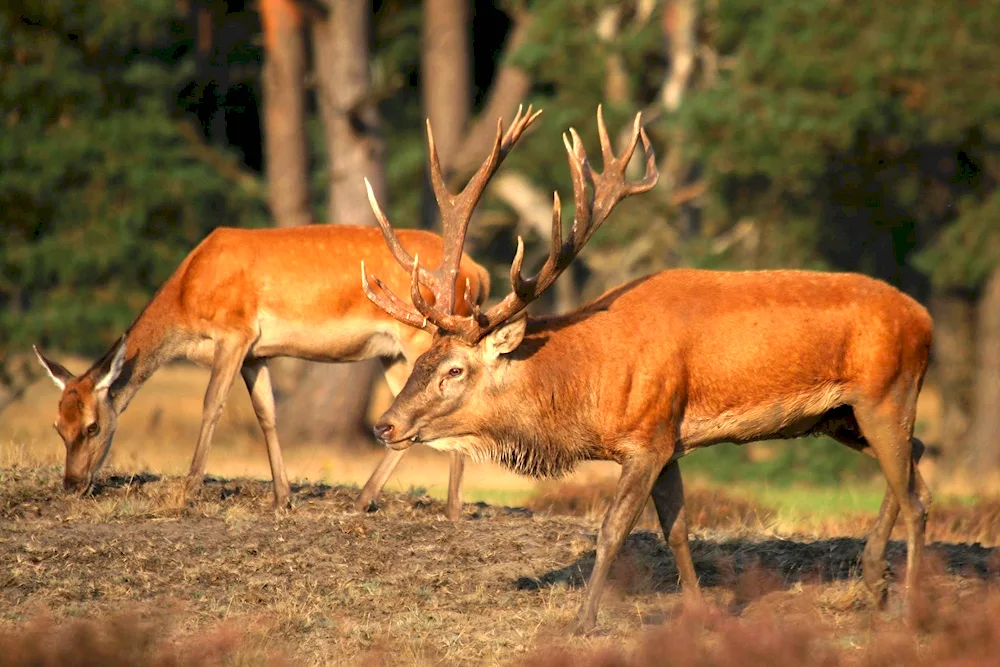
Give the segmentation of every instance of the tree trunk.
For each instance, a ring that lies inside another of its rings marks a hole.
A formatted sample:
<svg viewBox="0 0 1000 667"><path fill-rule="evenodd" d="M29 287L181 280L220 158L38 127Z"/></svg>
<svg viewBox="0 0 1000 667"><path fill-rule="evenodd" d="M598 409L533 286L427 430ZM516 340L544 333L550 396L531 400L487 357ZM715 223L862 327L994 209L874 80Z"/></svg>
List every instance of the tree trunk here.
<svg viewBox="0 0 1000 667"><path fill-rule="evenodd" d="M376 225L368 200L363 180L367 178L380 202L386 206L383 165L383 151L378 110L372 95L369 65L369 23L371 12L370 2L357 0L332 0L328 20L315 21L313 34L317 79L321 94L321 117L325 131L329 170L329 223Z"/></svg>
<svg viewBox="0 0 1000 667"><path fill-rule="evenodd" d="M386 204L378 112L370 93L369 56L370 3L357 0L332 0L328 17L314 21L313 40L321 115L325 133L329 170L328 223L375 225L375 221L369 205L363 180L366 176L380 201ZM281 397L278 409L279 424L285 434L300 441L352 444L371 440L365 421L375 379L380 370L377 361L341 364L310 364L303 369L294 388Z"/></svg>
<svg viewBox="0 0 1000 667"><path fill-rule="evenodd" d="M954 471L964 457L966 440L970 424L971 399L974 376L974 303L965 293L943 290L931 296L930 310L935 322L933 349L934 371L941 394L941 415L940 444L943 468Z"/></svg>
<svg viewBox="0 0 1000 667"><path fill-rule="evenodd" d="M421 70L424 74L421 80L423 109L434 130L435 142L446 177L452 171L469 122L472 99L471 93L468 0L425 0L421 48ZM422 224L425 229L437 229L439 214L429 180L425 177Z"/></svg>
<svg viewBox="0 0 1000 667"><path fill-rule="evenodd" d="M988 479L1000 472L1000 268L996 268L986 282L978 301L977 316L975 373L974 393L972 399L972 422L968 437L968 448L972 470L978 478Z"/></svg>
<svg viewBox="0 0 1000 667"><path fill-rule="evenodd" d="M531 87L531 80L526 72L519 67L511 63L511 56L526 42L531 23L530 15L521 14L514 16L514 25L506 41L501 59L503 63L494 77L483 109L468 129L454 160L449 158L454 174L461 175L470 174L477 169L488 153L494 141L497 119L503 117L509 124L518 105L524 101Z"/></svg>
<svg viewBox="0 0 1000 667"><path fill-rule="evenodd" d="M20 354L10 355L0 345L0 413L22 398L25 392L42 375L39 366L31 355Z"/></svg>
<svg viewBox="0 0 1000 667"><path fill-rule="evenodd" d="M266 58L262 72L264 119L264 134L269 207L276 224L282 228L310 223L312 219L310 210L304 87L306 68L306 52L300 14L293 0L262 0L261 13L265 39Z"/></svg>

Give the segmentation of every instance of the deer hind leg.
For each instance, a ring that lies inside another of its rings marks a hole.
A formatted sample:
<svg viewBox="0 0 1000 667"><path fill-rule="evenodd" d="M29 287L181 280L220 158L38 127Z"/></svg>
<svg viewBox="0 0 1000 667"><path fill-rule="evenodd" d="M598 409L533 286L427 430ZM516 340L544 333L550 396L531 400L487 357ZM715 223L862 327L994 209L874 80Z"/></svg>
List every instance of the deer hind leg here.
<svg viewBox="0 0 1000 667"><path fill-rule="evenodd" d="M888 542L893 528L900 511L900 505L892 489L887 487L876 521L868 536L862 559L864 581L872 596L874 604L878 607L884 606L887 592L886 583L887 563L885 555ZM917 495L925 511L929 508L931 501L931 494L917 466L924 451L924 444L916 438L911 438L913 480ZM868 446L863 452L875 457L874 452Z"/></svg>
<svg viewBox="0 0 1000 667"><path fill-rule="evenodd" d="M385 455L367 481L354 504L355 511L367 511L386 483L408 450L397 450L387 449ZM382 360L386 380L393 397L397 395L404 385L412 369L411 365L402 356L391 360L387 359Z"/></svg>
<svg viewBox="0 0 1000 667"><path fill-rule="evenodd" d="M657 479L665 464L665 459L658 454L644 452L623 460L621 474L612 503L604 518L598 534L595 565L587 585L586 598L578 613L574 629L574 634L581 634L592 630L596 624L598 604L612 563L628 534L637 521Z"/></svg>
<svg viewBox="0 0 1000 667"><path fill-rule="evenodd" d="M458 521L461 517L463 507L461 486L464 473L465 461L464 455L457 451L451 451L450 456L448 496L446 510L446 514L447 518L453 521Z"/></svg>
<svg viewBox="0 0 1000 667"><path fill-rule="evenodd" d="M266 360L262 359L247 360L242 366L241 373L249 392L252 404L265 440L272 476L275 505L280 508L290 507L290 487L287 477L276 429L275 404L269 370Z"/></svg>
<svg viewBox="0 0 1000 667"><path fill-rule="evenodd" d="M366 483L354 504L354 509L359 512L367 510L378 495L402 458L410 450L388 450ZM453 521L460 519L463 505L461 491L462 478L464 473L464 456L459 452L452 451L450 455L448 496L446 510L446 517Z"/></svg>
<svg viewBox="0 0 1000 667"><path fill-rule="evenodd" d="M249 349L249 339L243 339L238 342L223 340L217 341L210 379L204 400L202 420L198 439L186 486L187 494L197 490L202 484L209 450L214 431L221 416L228 393Z"/></svg>
<svg viewBox="0 0 1000 667"><path fill-rule="evenodd" d="M875 605L880 608L885 605L887 589L886 583L887 563L885 556L888 541L900 511L900 505L891 487L887 486L876 521L868 535L862 559L863 579ZM839 414L827 420L820 429L843 444L866 455L877 458L875 452L861 433L860 428L850 407L844 406L848 412ZM930 506L931 494L917 466L925 450L924 444L918 438L911 438L914 484L918 496L925 510Z"/></svg>
<svg viewBox="0 0 1000 667"><path fill-rule="evenodd" d="M916 453L911 433L904 426L904 421L912 424L912 420L903 420L903 409L890 398L886 398L876 405L854 405L854 413L865 441L878 462L887 481L887 494L863 557L864 567L872 573L865 576L866 583L871 589L874 585L877 603L884 599L884 554L887 541L897 515L901 513L907 529L907 571L905 579L906 604L912 610L917 588L924 541L926 518L925 501L930 502L929 493L915 466Z"/></svg>
<svg viewBox="0 0 1000 667"><path fill-rule="evenodd" d="M700 589L689 547L689 540L684 501L683 486L679 464L674 461L667 464L660 473L652 488L652 496L662 530L673 555L680 579L684 596L686 602L698 602L702 599Z"/></svg>

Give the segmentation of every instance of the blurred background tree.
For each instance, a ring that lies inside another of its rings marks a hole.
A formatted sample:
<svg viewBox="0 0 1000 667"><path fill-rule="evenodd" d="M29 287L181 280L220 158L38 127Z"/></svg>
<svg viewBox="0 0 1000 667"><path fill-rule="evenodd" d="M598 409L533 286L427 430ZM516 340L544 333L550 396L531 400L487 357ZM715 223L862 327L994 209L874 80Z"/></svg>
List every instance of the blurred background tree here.
<svg viewBox="0 0 1000 667"><path fill-rule="evenodd" d="M492 184L469 239L476 257L493 269L498 294L519 233L528 241L530 263L544 255L552 189L571 189L559 133L574 125L594 150L596 105L603 102L610 127L623 129L640 109L657 150L662 177L654 193L627 201L539 309L563 310L633 276L677 265L723 268L801 267L859 271L885 279L927 304L937 323L931 379L942 392L942 460L956 468L1000 470L1000 190L1000 4L975 2L831 3L820 0L512 0L499 6L479 0L258 0L145 0L133 3L39 0L9 4L0 11L0 268L0 378L10 396L32 375L22 356L33 341L91 355L111 343L185 254L215 225L371 223L358 174L368 174L385 194L395 224L436 228L436 211L426 185L423 117L432 118L448 179L457 186L485 155L498 115L509 119L521 100L545 108L545 119ZM317 440L355 437L362 425L374 370L360 366L321 370L292 365L285 372L281 423L301 428L292 438Z"/></svg>

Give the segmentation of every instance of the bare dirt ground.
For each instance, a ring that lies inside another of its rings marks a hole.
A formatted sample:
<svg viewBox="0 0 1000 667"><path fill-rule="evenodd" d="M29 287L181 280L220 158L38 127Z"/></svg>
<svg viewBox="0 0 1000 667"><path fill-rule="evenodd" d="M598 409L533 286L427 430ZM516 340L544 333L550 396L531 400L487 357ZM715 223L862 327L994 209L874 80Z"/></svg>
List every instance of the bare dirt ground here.
<svg viewBox="0 0 1000 667"><path fill-rule="evenodd" d="M595 637L571 638L564 633L583 597L583 583L592 566L596 520L548 513L563 511L540 499L535 510L467 504L461 522L446 522L439 502L414 494L388 494L377 513L351 514L352 487L301 484L294 489L295 510L274 513L269 482L209 479L194 502L179 502L179 478L108 476L93 498L66 498L59 487L59 467L0 468L0 646L19 637L73 644L119 628L148 628L144 641L185 647L192 664L203 664L212 651L222 651L218 664L264 664L278 659L295 664L486 664L518 662L539 654L558 661L579 651L595 651L598 657L626 646L647 647L684 628L673 561L660 535L643 529L633 533L616 564ZM773 614L836 630L831 641L841 650L859 651L871 643L873 629L893 623L899 611L871 612L866 605L857 566L868 518L830 528L841 536L782 536L767 530L759 509L718 492L696 492L688 498L696 522L692 552L708 601L719 614L715 632L735 632L726 623L746 623ZM998 559L996 547L959 543L971 525L995 545L997 507L943 511L932 520L932 539L949 539L929 547L936 564L928 578L952 606L990 596ZM59 632L60 623L69 618L90 619L92 625ZM892 543L889 558L898 563L903 555L902 543ZM58 660L34 664L95 664ZM713 636L704 624L694 636Z"/></svg>

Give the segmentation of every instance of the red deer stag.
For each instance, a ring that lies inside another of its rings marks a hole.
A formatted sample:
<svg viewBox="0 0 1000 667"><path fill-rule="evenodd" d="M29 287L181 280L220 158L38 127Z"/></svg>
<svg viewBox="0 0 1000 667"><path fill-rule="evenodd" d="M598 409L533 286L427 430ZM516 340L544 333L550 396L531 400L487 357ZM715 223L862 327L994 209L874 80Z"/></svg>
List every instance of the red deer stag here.
<svg viewBox="0 0 1000 667"><path fill-rule="evenodd" d="M381 358L390 388L395 394L402 387L414 361L430 345L431 337L419 329L403 325L373 306L362 294L353 265L359 256L382 272L396 289L409 289L409 273L400 270L375 228L335 225L317 225L283 229L216 229L185 258L115 345L84 374L76 376L35 349L39 361L62 392L55 427L66 445L65 489L86 494L110 449L119 417L144 382L164 363L182 356L212 369L205 398L201 426L187 485L189 493L201 484L212 437L233 381L241 373L265 439L273 478L275 502L280 507L290 503L290 490L275 428L274 402L267 359L276 355L337 362ZM461 243L442 246L442 239L425 231L400 232L402 245L433 263L446 256L448 269L471 284L472 301L484 302L489 287L487 271L462 254ZM357 504L363 508L376 496L402 456L400 451L389 451L368 482ZM448 507L449 516L456 519L461 511L460 486L464 460L457 452L452 455ZM432 287L455 276L424 270L422 277Z"/></svg>
<svg viewBox="0 0 1000 667"><path fill-rule="evenodd" d="M418 359L403 389L375 427L376 435L395 450L419 443L497 462L528 476L563 474L581 460L614 460L623 466L615 496L599 530L595 563L575 625L579 633L595 627L599 599L611 564L651 494L689 601L701 597L688 543L679 457L715 443L827 434L854 449L876 457L888 482L885 501L863 556L865 582L880 601L884 596L885 543L901 507L907 530L908 550L907 592L915 588L929 494L915 467L913 431L916 401L928 361L933 324L923 307L887 284L861 275L786 271L727 272L683 269L663 271L615 288L589 304L562 316L527 318L522 311L557 279L620 200L652 189L658 176L652 151L637 116L629 147L616 158L599 110L598 117L604 172L593 172L577 133L564 136L574 188L575 218L570 239L563 241L559 196L555 193L549 256L537 276L522 278L523 244L520 240L510 273L511 293L485 312L467 299L468 316L441 307L454 301L449 283L433 304L421 298L418 262L409 262L413 311L384 287L375 292L364 278L367 297L398 319L437 327L432 347ZM646 176L636 184L625 181L625 169L641 137L647 157ZM373 196L369 199L387 239L393 231ZM478 193L494 169L483 169L474 184ZM436 173L439 200L448 198ZM459 226L468 224L467 203ZM497 147L486 164L496 163Z"/></svg>

